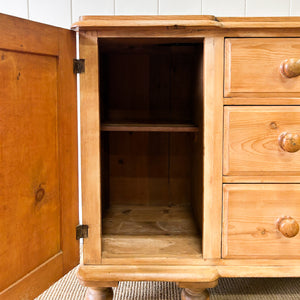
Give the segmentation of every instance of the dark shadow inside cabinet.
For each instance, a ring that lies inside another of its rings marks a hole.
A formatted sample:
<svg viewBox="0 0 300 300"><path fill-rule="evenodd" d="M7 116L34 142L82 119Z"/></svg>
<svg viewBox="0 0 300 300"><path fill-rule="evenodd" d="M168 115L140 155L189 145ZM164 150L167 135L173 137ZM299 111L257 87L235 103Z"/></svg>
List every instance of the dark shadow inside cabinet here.
<svg viewBox="0 0 300 300"><path fill-rule="evenodd" d="M202 144L203 110L203 66L203 40L197 39L149 38L145 39L119 38L104 38L99 40L101 135L101 192L102 214L102 258L110 262L124 258L169 260L167 259L198 258L202 257L202 178L203 148Z"/></svg>

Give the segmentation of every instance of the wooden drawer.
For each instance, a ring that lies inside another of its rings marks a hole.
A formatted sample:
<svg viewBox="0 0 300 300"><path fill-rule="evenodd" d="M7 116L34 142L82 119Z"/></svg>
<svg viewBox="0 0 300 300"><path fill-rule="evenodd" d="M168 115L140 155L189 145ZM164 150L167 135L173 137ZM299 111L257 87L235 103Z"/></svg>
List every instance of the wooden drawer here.
<svg viewBox="0 0 300 300"><path fill-rule="evenodd" d="M225 42L225 97L264 97L268 96L279 97L286 97L300 96L300 77L289 78L282 75L280 70L282 62L287 59L300 59L300 38L228 38Z"/></svg>
<svg viewBox="0 0 300 300"><path fill-rule="evenodd" d="M222 257L227 258L293 258L300 257L300 234L298 233L300 221L300 184L225 184L224 189L222 252ZM288 238L283 233L296 236ZM278 229L281 224L281 231ZM285 219L283 217L291 217Z"/></svg>
<svg viewBox="0 0 300 300"><path fill-rule="evenodd" d="M299 149L300 139L300 106L237 106L233 107L224 107L224 154L223 175L279 175L286 175L299 176L300 168L300 152L291 152ZM280 136L285 138L280 140Z"/></svg>

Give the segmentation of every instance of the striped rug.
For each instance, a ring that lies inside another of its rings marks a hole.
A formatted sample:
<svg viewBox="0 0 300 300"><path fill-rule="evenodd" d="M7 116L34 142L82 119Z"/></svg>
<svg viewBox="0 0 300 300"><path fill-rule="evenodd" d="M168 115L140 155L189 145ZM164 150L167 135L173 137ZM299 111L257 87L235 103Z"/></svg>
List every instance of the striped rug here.
<svg viewBox="0 0 300 300"><path fill-rule="evenodd" d="M235 278L237 279L222 278L216 288L210 290L210 300L285 300L289 299L294 300L300 300L300 278L278 278L274 279L266 278L261 279L255 278ZM180 300L180 291L174 283L164 282L120 282L119 287L114 289L114 300ZM86 289L79 284L76 279L76 267L36 299L37 300L84 300L84 296Z"/></svg>

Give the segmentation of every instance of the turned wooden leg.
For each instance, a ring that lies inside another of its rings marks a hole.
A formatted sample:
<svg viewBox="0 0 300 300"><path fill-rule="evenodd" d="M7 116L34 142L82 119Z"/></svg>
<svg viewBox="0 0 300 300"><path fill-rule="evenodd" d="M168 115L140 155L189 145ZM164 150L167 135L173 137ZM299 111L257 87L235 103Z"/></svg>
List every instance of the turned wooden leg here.
<svg viewBox="0 0 300 300"><path fill-rule="evenodd" d="M207 290L205 289L197 289L197 291L188 289L189 288L184 288L182 291L181 296L181 300L208 300L209 298L209 294Z"/></svg>
<svg viewBox="0 0 300 300"><path fill-rule="evenodd" d="M89 287L87 290L85 298L85 300L112 300L113 298L113 291L111 287L108 288L104 287Z"/></svg>
<svg viewBox="0 0 300 300"><path fill-rule="evenodd" d="M179 286L183 288L181 295L181 300L209 300L209 294L207 290L207 288L211 288L215 287L218 283L218 280L214 280L216 281L197 283L179 283Z"/></svg>

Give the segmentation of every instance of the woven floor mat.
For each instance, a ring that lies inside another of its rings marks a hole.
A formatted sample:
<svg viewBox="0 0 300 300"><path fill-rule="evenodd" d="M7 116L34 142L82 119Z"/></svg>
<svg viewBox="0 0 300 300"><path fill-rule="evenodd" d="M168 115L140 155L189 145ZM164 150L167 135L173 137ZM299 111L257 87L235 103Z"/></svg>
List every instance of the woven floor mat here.
<svg viewBox="0 0 300 300"><path fill-rule="evenodd" d="M261 279L259 278L223 278L219 280L219 285L215 288L209 290L211 295L210 300L285 300L287 299L300 300L300 278L278 278L274 279L266 278ZM180 300L180 291L174 283L164 282L120 282L118 288L114 289L114 300ZM76 278L76 273L77 267L71 271L42 294L35 300L84 300L84 296L86 289L79 284Z"/></svg>

